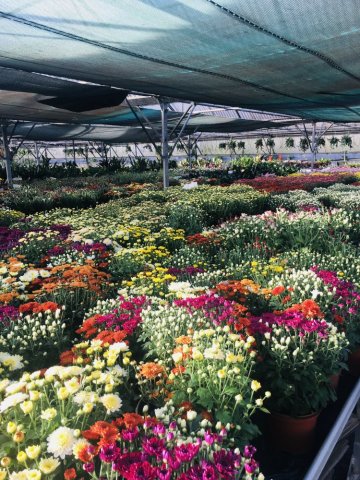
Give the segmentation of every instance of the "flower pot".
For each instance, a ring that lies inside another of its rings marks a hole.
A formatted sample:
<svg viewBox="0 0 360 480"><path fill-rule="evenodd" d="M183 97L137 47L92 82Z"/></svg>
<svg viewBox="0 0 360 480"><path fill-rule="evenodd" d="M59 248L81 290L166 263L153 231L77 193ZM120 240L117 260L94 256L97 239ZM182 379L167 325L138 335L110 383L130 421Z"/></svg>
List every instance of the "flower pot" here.
<svg viewBox="0 0 360 480"><path fill-rule="evenodd" d="M319 412L300 417L294 417L274 412L267 416L267 434L272 446L281 451L294 454L304 454L309 452L313 447L315 436L315 430L317 423Z"/></svg>
<svg viewBox="0 0 360 480"><path fill-rule="evenodd" d="M358 377L360 376L360 347L357 348L357 349L350 353L348 360L349 372L352 375Z"/></svg>
<svg viewBox="0 0 360 480"><path fill-rule="evenodd" d="M331 385L334 389L336 391L338 387L340 379L341 371L341 370L336 374L334 374L329 377L329 381Z"/></svg>

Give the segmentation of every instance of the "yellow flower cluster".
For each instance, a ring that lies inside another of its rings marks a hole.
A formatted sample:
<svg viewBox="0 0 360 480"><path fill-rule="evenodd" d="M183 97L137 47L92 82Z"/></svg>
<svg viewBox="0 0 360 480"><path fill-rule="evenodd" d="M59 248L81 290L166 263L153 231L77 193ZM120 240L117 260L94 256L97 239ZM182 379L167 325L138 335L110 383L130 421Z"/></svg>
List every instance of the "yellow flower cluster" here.
<svg viewBox="0 0 360 480"><path fill-rule="evenodd" d="M170 256L170 252L166 248L162 246L157 247L153 245L149 245L151 246L147 246L136 248L125 248L117 252L115 256L121 258L126 256L130 256L137 260L145 263L147 262L152 263L156 263L162 259Z"/></svg>
<svg viewBox="0 0 360 480"><path fill-rule="evenodd" d="M23 374L17 382L5 379L0 382L0 413L6 429L5 435L8 455L0 460L1 466L6 470L0 471L0 480L8 474L16 480L30 479L35 480L56 470L60 464L58 460L64 451L60 439L61 435L70 438L73 447L76 440L75 432L91 424L90 414L95 411L98 419L105 419L107 415L120 411L123 401L113 390L123 383L129 372L119 365L121 355L124 365L129 364L130 353L126 343L120 342L109 345L97 340L78 343L71 352L74 364L67 366L53 366L46 370ZM34 438L38 439L34 445Z"/></svg>
<svg viewBox="0 0 360 480"><path fill-rule="evenodd" d="M251 261L250 265L251 269L250 269L253 274L259 274L263 276L268 276L274 273L280 273L284 272L286 263L285 261L275 257L271 257L268 262L259 260L255 261Z"/></svg>
<svg viewBox="0 0 360 480"><path fill-rule="evenodd" d="M136 295L152 295L157 294L161 296L165 295L167 292L167 287L169 283L175 281L176 277L168 273L168 269L158 266L156 266L151 270L139 272L135 277L132 277L130 281L123 281L121 286L129 288L131 294Z"/></svg>

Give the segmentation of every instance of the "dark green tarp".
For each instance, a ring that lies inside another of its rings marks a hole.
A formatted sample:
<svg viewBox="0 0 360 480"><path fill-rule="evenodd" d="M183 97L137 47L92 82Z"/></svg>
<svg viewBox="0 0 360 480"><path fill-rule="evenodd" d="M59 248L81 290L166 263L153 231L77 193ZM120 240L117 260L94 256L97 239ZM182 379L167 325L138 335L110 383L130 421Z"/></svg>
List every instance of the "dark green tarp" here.
<svg viewBox="0 0 360 480"><path fill-rule="evenodd" d="M360 117L360 6L358 0L302 0L180 0L0 0L0 65L30 72L37 72L136 91L204 102L292 114L319 120L358 121Z"/></svg>

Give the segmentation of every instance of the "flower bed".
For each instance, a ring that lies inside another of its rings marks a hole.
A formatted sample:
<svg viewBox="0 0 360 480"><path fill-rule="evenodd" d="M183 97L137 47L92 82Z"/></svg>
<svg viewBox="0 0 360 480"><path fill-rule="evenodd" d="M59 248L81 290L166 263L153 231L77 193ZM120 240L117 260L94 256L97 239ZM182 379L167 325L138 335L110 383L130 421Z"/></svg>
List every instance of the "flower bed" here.
<svg viewBox="0 0 360 480"><path fill-rule="evenodd" d="M292 210L264 211L269 197L246 186L204 187L188 192L175 187L166 192L154 191L136 193L127 199L112 201L89 210L56 209L18 222L11 228L2 226L0 276L0 464L0 478L21 479L59 478L178 479L263 479L251 442L264 432L258 415L272 412L302 416L321 410L337 398L330 377L346 366L347 356L360 345L360 266L359 255L360 221L356 187L320 188L300 203L298 192L279 199L290 204ZM312 208L304 208L310 196L313 200Z"/></svg>
<svg viewBox="0 0 360 480"><path fill-rule="evenodd" d="M267 176L250 179L241 180L235 183L239 183L249 185L257 189L273 193L284 193L289 191L298 189L310 191L321 186L326 187L336 183L352 183L357 181L356 177L345 171L344 173L298 174L285 177L279 177Z"/></svg>

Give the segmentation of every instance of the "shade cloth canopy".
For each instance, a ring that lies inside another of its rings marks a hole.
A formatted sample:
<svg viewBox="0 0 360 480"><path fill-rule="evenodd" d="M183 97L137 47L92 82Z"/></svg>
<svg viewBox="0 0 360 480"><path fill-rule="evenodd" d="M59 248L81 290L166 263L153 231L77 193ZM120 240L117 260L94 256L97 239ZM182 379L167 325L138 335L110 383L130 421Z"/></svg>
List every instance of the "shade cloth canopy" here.
<svg viewBox="0 0 360 480"><path fill-rule="evenodd" d="M61 0L0 0L0 66L94 83L128 90L202 102L286 113L317 120L360 121L360 9L357 1L339 2L335 0L251 0ZM66 103L62 96L57 105ZM112 91L107 99L111 103ZM20 84L19 91L26 91Z"/></svg>

